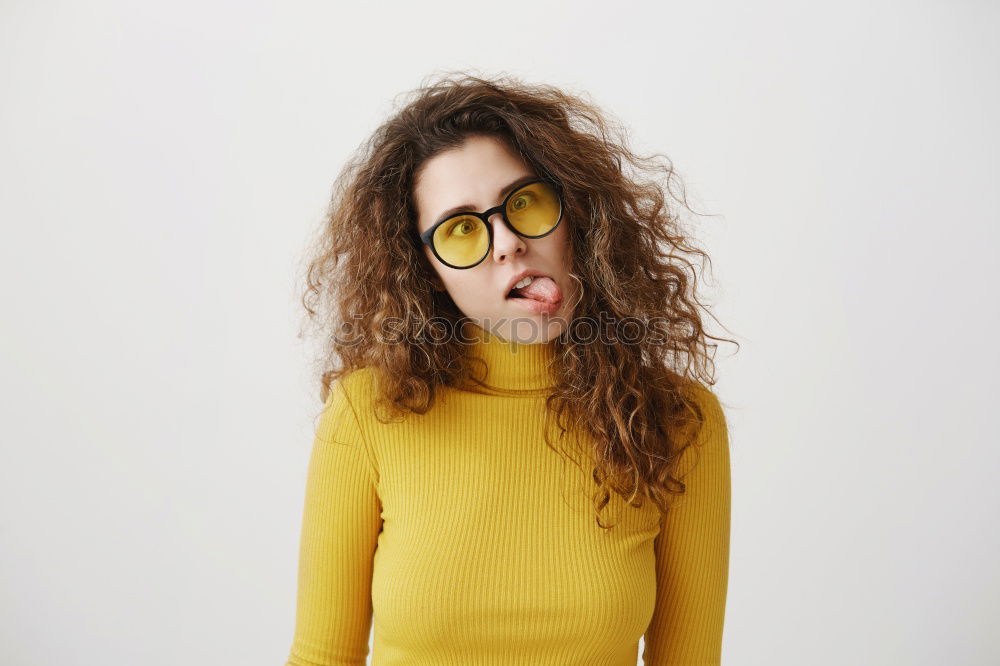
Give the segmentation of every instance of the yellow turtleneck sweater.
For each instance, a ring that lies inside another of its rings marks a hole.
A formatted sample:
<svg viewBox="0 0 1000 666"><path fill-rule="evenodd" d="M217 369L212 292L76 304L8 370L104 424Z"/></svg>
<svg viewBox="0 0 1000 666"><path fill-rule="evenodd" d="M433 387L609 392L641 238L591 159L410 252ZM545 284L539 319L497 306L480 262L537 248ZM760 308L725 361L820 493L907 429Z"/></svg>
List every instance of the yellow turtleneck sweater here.
<svg viewBox="0 0 1000 666"><path fill-rule="evenodd" d="M651 501L635 509L615 494L604 521L618 523L608 531L596 525L589 475L543 443L544 399L553 383L551 344L510 344L475 325L466 327L477 336L468 352L488 362L488 395L445 388L430 412L383 425L373 413L376 383L369 369L356 370L334 384L319 421L308 470L301 537L295 634L286 666L365 665L374 618L373 666L516 665L636 666L639 638L644 637L643 664L663 666L704 666L720 664L729 564L730 472L727 424L718 398L703 388L700 403L707 418L690 473L685 476L686 494L663 519Z"/></svg>

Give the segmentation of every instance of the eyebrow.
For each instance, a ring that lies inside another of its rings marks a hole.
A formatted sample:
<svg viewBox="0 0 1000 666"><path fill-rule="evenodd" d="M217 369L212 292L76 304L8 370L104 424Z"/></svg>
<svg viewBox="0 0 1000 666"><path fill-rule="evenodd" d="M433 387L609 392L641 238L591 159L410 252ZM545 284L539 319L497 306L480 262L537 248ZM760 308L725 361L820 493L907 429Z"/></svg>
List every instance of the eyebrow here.
<svg viewBox="0 0 1000 666"><path fill-rule="evenodd" d="M520 177L503 188L502 188L497 197L499 199L504 197L519 186L531 181L537 180L538 176L533 174ZM436 224L459 212L467 212L475 210L475 206L471 204L465 204L453 207L440 214L433 224Z"/></svg>

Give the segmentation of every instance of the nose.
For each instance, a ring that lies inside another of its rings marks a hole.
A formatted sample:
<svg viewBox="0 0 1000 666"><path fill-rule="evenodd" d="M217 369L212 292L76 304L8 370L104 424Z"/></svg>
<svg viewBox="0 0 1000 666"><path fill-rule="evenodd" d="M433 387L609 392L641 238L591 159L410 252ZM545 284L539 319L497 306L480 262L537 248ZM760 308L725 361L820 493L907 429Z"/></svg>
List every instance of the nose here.
<svg viewBox="0 0 1000 666"><path fill-rule="evenodd" d="M516 254L524 254L527 248L525 240L510 230L504 222L500 213L496 213L490 219L493 230L493 257L494 261L499 263L505 261Z"/></svg>

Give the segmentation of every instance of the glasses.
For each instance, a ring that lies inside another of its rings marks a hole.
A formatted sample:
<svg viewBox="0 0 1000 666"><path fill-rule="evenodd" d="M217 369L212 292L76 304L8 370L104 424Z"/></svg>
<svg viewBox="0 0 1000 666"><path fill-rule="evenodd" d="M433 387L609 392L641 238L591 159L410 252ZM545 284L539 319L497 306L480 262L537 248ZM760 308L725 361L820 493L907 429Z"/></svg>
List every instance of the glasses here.
<svg viewBox="0 0 1000 666"><path fill-rule="evenodd" d="M430 248L437 259L451 268L462 269L472 268L482 262L489 254L493 244L493 229L488 219L499 211L506 226L515 233L524 238L541 238L553 232L562 220L562 200L559 186L542 178L523 185L509 194L500 205L483 212L459 212L442 220L420 234L421 241Z"/></svg>

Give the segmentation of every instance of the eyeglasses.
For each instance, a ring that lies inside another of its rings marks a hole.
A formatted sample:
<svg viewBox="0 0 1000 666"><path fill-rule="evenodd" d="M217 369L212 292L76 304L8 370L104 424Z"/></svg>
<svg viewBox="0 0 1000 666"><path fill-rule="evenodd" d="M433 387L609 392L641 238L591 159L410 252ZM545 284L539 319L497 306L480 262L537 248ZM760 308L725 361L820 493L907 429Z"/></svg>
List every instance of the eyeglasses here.
<svg viewBox="0 0 1000 666"><path fill-rule="evenodd" d="M472 268L482 262L489 254L493 244L493 229L488 219L494 214L501 213L503 221L510 230L524 238L541 238L553 232L560 223L562 216L562 200L559 186L543 178L523 185L509 194L500 205L483 212L459 212L442 220L420 234L421 241L430 248L437 259L451 268L462 269Z"/></svg>

